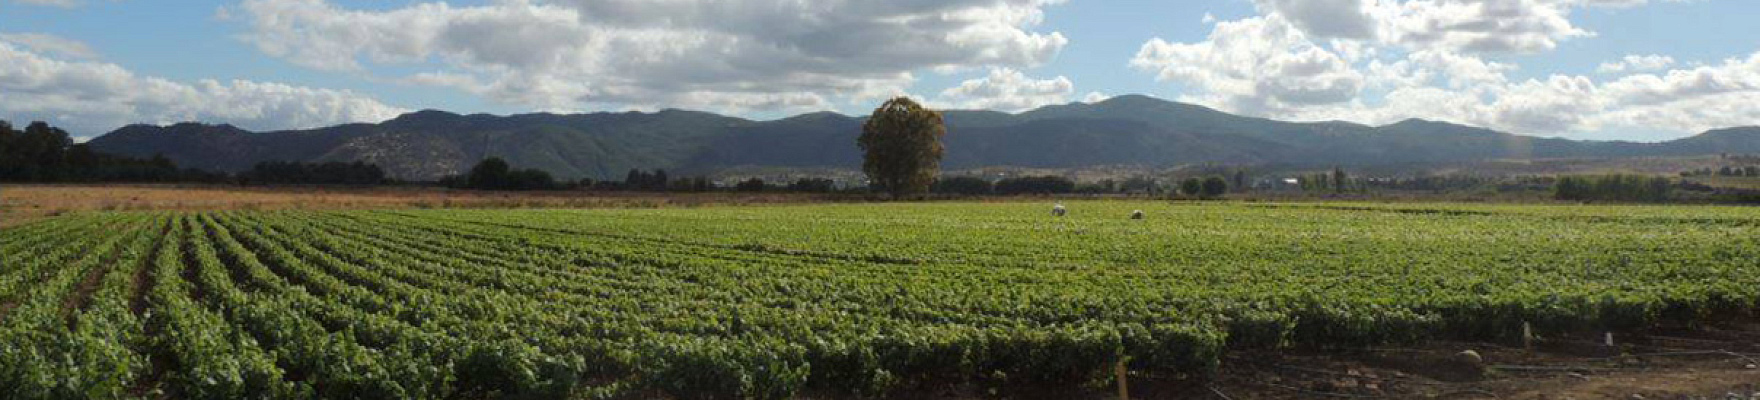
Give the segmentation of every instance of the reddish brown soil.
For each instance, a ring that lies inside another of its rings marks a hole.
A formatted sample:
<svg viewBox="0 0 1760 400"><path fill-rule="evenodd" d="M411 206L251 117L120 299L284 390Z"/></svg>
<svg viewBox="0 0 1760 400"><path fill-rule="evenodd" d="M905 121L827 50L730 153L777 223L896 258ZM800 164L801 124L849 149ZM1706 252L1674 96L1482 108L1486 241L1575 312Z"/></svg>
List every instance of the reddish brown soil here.
<svg viewBox="0 0 1760 400"><path fill-rule="evenodd" d="M690 207L725 204L740 205L851 201L863 201L865 197L857 195L716 192L712 193L665 193L578 191L490 192L424 187L383 186L379 187L307 186L242 187L218 185L7 185L0 193L0 228L15 226L48 217L84 211L163 210L297 210L436 208L592 208L615 207Z"/></svg>
<svg viewBox="0 0 1760 400"><path fill-rule="evenodd" d="M91 294L97 289L103 278L111 267L107 265L93 267L82 279L75 288L74 292L64 299L62 309L63 314L71 322L79 312L84 310L86 305L90 300Z"/></svg>
<svg viewBox="0 0 1760 400"><path fill-rule="evenodd" d="M1760 322L1743 320L1696 328L1665 328L1615 335L1615 347L1604 346L1601 333L1541 338L1530 352L1517 343L1435 341L1396 348L1234 351L1227 355L1215 377L1193 378L1132 371L1127 379L1131 397L1138 399L1608 399L1725 399L1760 400L1760 335ZM1117 399L1116 386L1081 385L1012 387L1008 385L962 384L902 391L889 397L919 399ZM1474 364L1458 355L1465 350L1475 350L1483 361ZM839 396L807 395L814 398Z"/></svg>

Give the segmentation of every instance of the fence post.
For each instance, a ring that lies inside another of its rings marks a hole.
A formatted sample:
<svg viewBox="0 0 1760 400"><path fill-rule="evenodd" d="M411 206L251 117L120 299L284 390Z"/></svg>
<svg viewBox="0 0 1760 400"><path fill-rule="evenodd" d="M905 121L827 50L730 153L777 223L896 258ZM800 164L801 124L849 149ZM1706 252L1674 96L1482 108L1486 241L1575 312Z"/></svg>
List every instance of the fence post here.
<svg viewBox="0 0 1760 400"><path fill-rule="evenodd" d="M1126 357L1121 357L1115 366L1115 373L1118 384L1118 392L1120 400L1129 400L1129 394L1128 390Z"/></svg>

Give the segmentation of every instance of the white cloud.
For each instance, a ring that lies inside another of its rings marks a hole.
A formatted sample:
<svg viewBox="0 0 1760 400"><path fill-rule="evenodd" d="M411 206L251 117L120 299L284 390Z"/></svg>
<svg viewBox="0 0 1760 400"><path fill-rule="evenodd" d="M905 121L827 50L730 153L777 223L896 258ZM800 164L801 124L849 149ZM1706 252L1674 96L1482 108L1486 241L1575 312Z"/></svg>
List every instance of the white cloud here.
<svg viewBox="0 0 1760 400"><path fill-rule="evenodd" d="M1594 35L1568 21L1569 11L1578 7L1634 7L1652 2L1643 0L1383 0L1328 1L1324 4L1274 0L1255 0L1264 15L1216 23L1211 34L1202 41L1178 43L1156 38L1145 43L1130 64L1186 89L1180 100L1254 116L1299 120L1345 120L1378 125L1413 118L1449 121L1527 134L1585 137L1585 133L1612 129L1689 134L1712 128L1760 124L1760 54L1712 65L1670 70L1676 60L1663 55L1630 56L1603 65L1598 72L1625 74L1613 80L1565 73L1521 81L1510 77L1519 65L1488 60L1482 53L1542 52L1554 49L1561 40ZM1320 26L1315 23L1374 25L1374 35L1359 38L1349 26ZM1359 6L1366 11L1368 22L1336 16Z"/></svg>
<svg viewBox="0 0 1760 400"><path fill-rule="evenodd" d="M1062 76L1044 80L1034 79L1017 70L1006 68L996 68L983 78L967 80L957 86L944 90L935 103L944 108L975 109L987 109L1016 112L1049 105L1068 103L1075 92L1074 84L1066 77Z"/></svg>
<svg viewBox="0 0 1760 400"><path fill-rule="evenodd" d="M1667 126L1692 131L1733 126L1748 126L1760 123L1760 78L1760 52L1743 59L1729 59L1720 64L1673 70L1660 74L1643 74L1627 76L1602 85L1603 96L1620 106L1599 117L1599 121L1602 125L1649 127Z"/></svg>
<svg viewBox="0 0 1760 400"><path fill-rule="evenodd" d="M1595 35L1575 25L1569 19L1572 9L1583 7L1629 7L1646 4L1649 0L1253 0L1264 15L1280 16L1313 39L1336 38L1370 41L1401 46L1410 51L1435 50L1475 53L1532 53L1552 50L1562 41Z"/></svg>
<svg viewBox="0 0 1760 400"><path fill-rule="evenodd" d="M1628 72L1656 71L1666 69L1677 62L1672 57L1660 55L1628 55L1617 61L1603 63L1597 68L1597 72L1607 74L1614 74Z"/></svg>
<svg viewBox="0 0 1760 400"><path fill-rule="evenodd" d="M1506 52L1529 53L1553 50L1563 40L1593 36L1593 33L1573 25L1568 18L1572 6L1583 2L1564 0L1423 0L1398 1L1387 0L1377 2L1370 12L1379 23L1379 40L1413 49L1444 49L1468 52Z"/></svg>
<svg viewBox="0 0 1760 400"><path fill-rule="evenodd" d="M1383 81L1377 83L1390 88L1414 85L1444 85L1448 88L1457 90L1474 88L1486 85L1501 85L1508 82L1506 73L1519 69L1517 65L1486 61L1477 57L1444 51L1427 50L1410 53L1404 59L1393 63L1383 74L1390 72L1394 75L1382 75ZM1375 69L1375 64L1371 64L1371 69Z"/></svg>
<svg viewBox="0 0 1760 400"><path fill-rule="evenodd" d="M1601 82L1587 76L1561 75L1511 82L1499 71L1473 83L1457 87L1435 84L1450 79L1448 72L1420 66L1418 61L1405 60L1402 68L1385 67L1381 73L1371 74L1371 82L1393 88L1378 102L1355 101L1332 106L1287 110L1278 117L1305 120L1341 119L1381 125L1407 118L1422 118L1484 126L1516 133L1593 138L1589 133L1613 129L1635 129L1686 135L1722 127L1755 125L1760 118L1760 52L1744 59L1730 59L1720 64L1654 74L1636 74Z"/></svg>
<svg viewBox="0 0 1760 400"><path fill-rule="evenodd" d="M129 123L150 123L161 124L189 121L230 123L249 129L281 129L314 127L350 122L378 122L406 111L351 92L240 80L225 82L207 80L185 83L154 77L139 76L115 64L85 61L64 61L23 49L7 43L0 43L0 93L6 93L6 101L0 101L0 118L17 121L46 120L81 136L92 136Z"/></svg>
<svg viewBox="0 0 1760 400"><path fill-rule="evenodd" d="M347 9L323 0L246 0L230 13L251 25L245 39L267 54L315 69L370 74L379 66L440 64L443 70L404 78L405 82L451 86L503 103L544 108L568 108L590 103L648 104L728 110L757 109L826 108L827 96L863 100L863 96L902 91L916 80L910 72L923 69L949 71L971 68L1030 66L1048 62L1068 41L1062 34L1029 31L1042 20L1042 9L1061 0L827 1L763 0L507 0L479 6L451 6L444 3L420 3L383 11Z"/></svg>
<svg viewBox="0 0 1760 400"><path fill-rule="evenodd" d="M1595 128L1594 115L1610 106L1606 99L1600 96L1596 85L1590 78L1579 76L1554 75L1544 80L1535 79L1495 89L1498 93L1494 100L1484 105L1490 109L1491 120L1487 125L1517 132L1532 133L1568 132Z"/></svg>
<svg viewBox="0 0 1760 400"><path fill-rule="evenodd" d="M80 41L42 33L0 33L0 42L6 42L27 48L40 53L49 53L64 57L87 59L97 58L97 54L86 44Z"/></svg>
<svg viewBox="0 0 1760 400"><path fill-rule="evenodd" d="M1254 0L1261 10L1278 13L1306 33L1318 38L1338 38L1371 39L1376 35L1375 21L1368 14L1368 4L1363 0Z"/></svg>
<svg viewBox="0 0 1760 400"><path fill-rule="evenodd" d="M1246 113L1272 113L1288 108L1349 101L1357 96L1364 85L1364 77L1339 55L1314 44L1280 16L1275 15L1220 22L1205 41L1196 43L1174 43L1157 38L1145 43L1130 63L1135 68L1156 73L1158 80L1180 82L1194 87L1205 94L1202 102L1221 105L1225 108Z"/></svg>

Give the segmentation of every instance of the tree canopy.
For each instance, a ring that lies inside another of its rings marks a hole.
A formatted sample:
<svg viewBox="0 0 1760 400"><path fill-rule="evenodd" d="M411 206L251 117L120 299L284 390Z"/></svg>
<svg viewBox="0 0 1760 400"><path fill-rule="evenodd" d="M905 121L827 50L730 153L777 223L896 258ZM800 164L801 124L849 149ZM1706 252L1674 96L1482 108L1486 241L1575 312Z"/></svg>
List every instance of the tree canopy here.
<svg viewBox="0 0 1760 400"><path fill-rule="evenodd" d="M994 184L994 193L1005 195L1034 194L1062 194L1074 192L1077 184L1071 179L1059 176L1029 176L1004 179Z"/></svg>
<svg viewBox="0 0 1760 400"><path fill-rule="evenodd" d="M376 185L388 182L383 170L376 165L357 161L351 163L339 162L311 163L275 161L267 161L256 164L250 171L239 174L241 182L258 183Z"/></svg>
<svg viewBox="0 0 1760 400"><path fill-rule="evenodd" d="M1555 185L1555 198L1562 200L1583 201L1659 202L1665 202L1670 199L1674 188L1673 182L1666 177L1627 174L1559 176Z"/></svg>
<svg viewBox="0 0 1760 400"><path fill-rule="evenodd" d="M546 190L559 188L557 184L549 173L536 169L514 169L504 160L498 157L490 157L483 160L473 167L468 174L461 179L464 188L484 190ZM461 183L454 180L453 184Z"/></svg>
<svg viewBox="0 0 1760 400"><path fill-rule="evenodd" d="M863 133L858 139L858 145L864 152L863 169L876 187L889 193L896 198L926 192L937 176L944 149L941 140L946 131L941 114L923 107L905 96L889 100L876 109L863 126Z"/></svg>
<svg viewBox="0 0 1760 400"><path fill-rule="evenodd" d="M223 174L177 168L171 161L161 156L142 159L97 152L85 144L76 144L67 132L39 121L30 124L21 132L5 121L0 121L0 181L15 182L158 182L181 181L223 181L227 177Z"/></svg>
<svg viewBox="0 0 1760 400"><path fill-rule="evenodd" d="M1217 198L1226 194L1228 190L1229 185L1225 179L1219 176L1213 176L1207 178L1202 182L1201 187L1202 196L1206 198Z"/></svg>

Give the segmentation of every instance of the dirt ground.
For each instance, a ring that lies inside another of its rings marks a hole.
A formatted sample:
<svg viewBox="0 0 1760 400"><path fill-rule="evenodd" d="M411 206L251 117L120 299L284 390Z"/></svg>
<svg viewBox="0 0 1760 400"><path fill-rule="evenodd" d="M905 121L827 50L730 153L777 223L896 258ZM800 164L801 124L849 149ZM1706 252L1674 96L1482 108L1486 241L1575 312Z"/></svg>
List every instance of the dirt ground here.
<svg viewBox="0 0 1760 400"><path fill-rule="evenodd" d="M1614 346L1605 346L1605 333L1538 337L1530 350L1520 343L1435 341L1399 347L1265 351L1234 351L1225 356L1216 375L1205 378L1166 376L1132 370L1125 380L1132 399L1520 399L1531 400L1614 399L1637 400L1760 400L1760 321L1745 319L1697 327L1663 327L1642 332L1614 334ZM970 399L981 398L1039 399L1118 399L1116 386L1110 384L1081 387L1020 387L969 385L903 393L898 398ZM1460 354L1468 349L1478 354L1478 359Z"/></svg>

